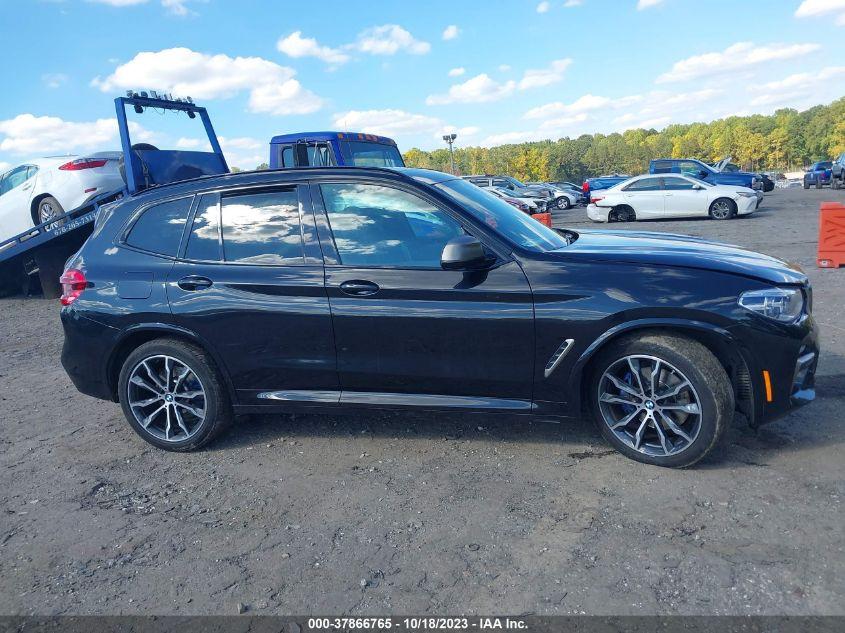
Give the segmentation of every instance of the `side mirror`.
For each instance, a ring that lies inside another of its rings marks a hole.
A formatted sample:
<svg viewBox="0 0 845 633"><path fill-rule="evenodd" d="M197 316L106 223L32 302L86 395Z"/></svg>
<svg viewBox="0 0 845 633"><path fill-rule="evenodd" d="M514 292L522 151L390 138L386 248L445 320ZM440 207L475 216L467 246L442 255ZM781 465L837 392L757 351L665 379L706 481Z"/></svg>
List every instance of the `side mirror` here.
<svg viewBox="0 0 845 633"><path fill-rule="evenodd" d="M470 235L461 235L449 241L445 246L442 252L441 259L441 267L445 270L477 270L485 267L487 260L483 246L478 239Z"/></svg>
<svg viewBox="0 0 845 633"><path fill-rule="evenodd" d="M701 185L697 184L693 184L692 189L695 190L701 190L705 188Z"/></svg>

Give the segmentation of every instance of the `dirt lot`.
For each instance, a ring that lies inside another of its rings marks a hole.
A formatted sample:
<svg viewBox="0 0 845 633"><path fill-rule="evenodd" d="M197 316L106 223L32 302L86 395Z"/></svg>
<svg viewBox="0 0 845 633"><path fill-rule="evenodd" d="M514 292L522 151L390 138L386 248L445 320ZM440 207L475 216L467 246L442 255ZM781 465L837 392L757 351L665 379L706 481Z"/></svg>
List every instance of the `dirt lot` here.
<svg viewBox="0 0 845 633"><path fill-rule="evenodd" d="M818 203L845 192L789 190L769 194L762 212L743 220L640 223L630 228L686 233L736 243L800 263L812 278L824 343L816 402L756 432L737 422L715 457L691 471L667 471L629 461L610 451L590 424L515 423L478 416L430 419L398 416L247 418L204 453L181 455L151 449L128 428L117 405L78 395L59 366L61 337L57 302L22 298L0 300L0 495L0 614L235 614L240 602L248 614L397 613L676 614L845 614L845 559L843 533L845 410L845 270L818 270L814 265ZM584 209L572 211L574 227L587 223Z"/></svg>

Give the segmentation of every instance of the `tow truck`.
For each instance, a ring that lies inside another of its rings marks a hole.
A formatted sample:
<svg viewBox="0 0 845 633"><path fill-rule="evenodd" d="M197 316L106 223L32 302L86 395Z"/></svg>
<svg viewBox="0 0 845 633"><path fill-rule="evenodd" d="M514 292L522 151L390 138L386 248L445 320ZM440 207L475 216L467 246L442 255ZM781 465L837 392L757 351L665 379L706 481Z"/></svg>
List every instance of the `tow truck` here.
<svg viewBox="0 0 845 633"><path fill-rule="evenodd" d="M201 176L228 173L229 169L206 109L195 104L190 98L175 98L167 94L128 91L126 96L115 98L115 107L122 149L121 170L125 183L123 188L101 194L81 206L0 242L0 289L28 292L33 276L37 273L45 298L56 298L59 294L58 280L65 262L69 256L78 250L92 232L99 210L127 196L134 195L150 187ZM160 113L174 112L192 119L201 118L212 151L161 150L146 143L132 144L127 114L129 106L138 115L150 110Z"/></svg>

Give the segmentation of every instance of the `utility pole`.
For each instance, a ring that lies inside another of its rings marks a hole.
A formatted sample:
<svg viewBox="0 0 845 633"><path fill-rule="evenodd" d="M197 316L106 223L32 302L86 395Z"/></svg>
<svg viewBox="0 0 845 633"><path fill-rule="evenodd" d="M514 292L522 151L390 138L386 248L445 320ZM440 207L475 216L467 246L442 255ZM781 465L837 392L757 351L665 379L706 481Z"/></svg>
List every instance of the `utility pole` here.
<svg viewBox="0 0 845 633"><path fill-rule="evenodd" d="M450 161L451 171L453 175L457 175L456 172L454 160L453 144L457 136L454 132L443 136L443 140L447 143L449 147L450 157Z"/></svg>

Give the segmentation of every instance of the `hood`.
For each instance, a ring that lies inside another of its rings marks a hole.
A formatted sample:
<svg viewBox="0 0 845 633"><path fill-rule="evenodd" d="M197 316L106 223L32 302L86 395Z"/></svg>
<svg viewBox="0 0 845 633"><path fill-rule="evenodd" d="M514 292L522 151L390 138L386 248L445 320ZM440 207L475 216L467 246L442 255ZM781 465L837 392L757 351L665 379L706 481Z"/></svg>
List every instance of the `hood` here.
<svg viewBox="0 0 845 633"><path fill-rule="evenodd" d="M588 256L592 259L650 265L687 267L741 275L776 284L807 284L807 277L798 269L783 261L773 257L734 246L681 235L635 231L584 230L575 232L580 236L567 247L554 253Z"/></svg>

